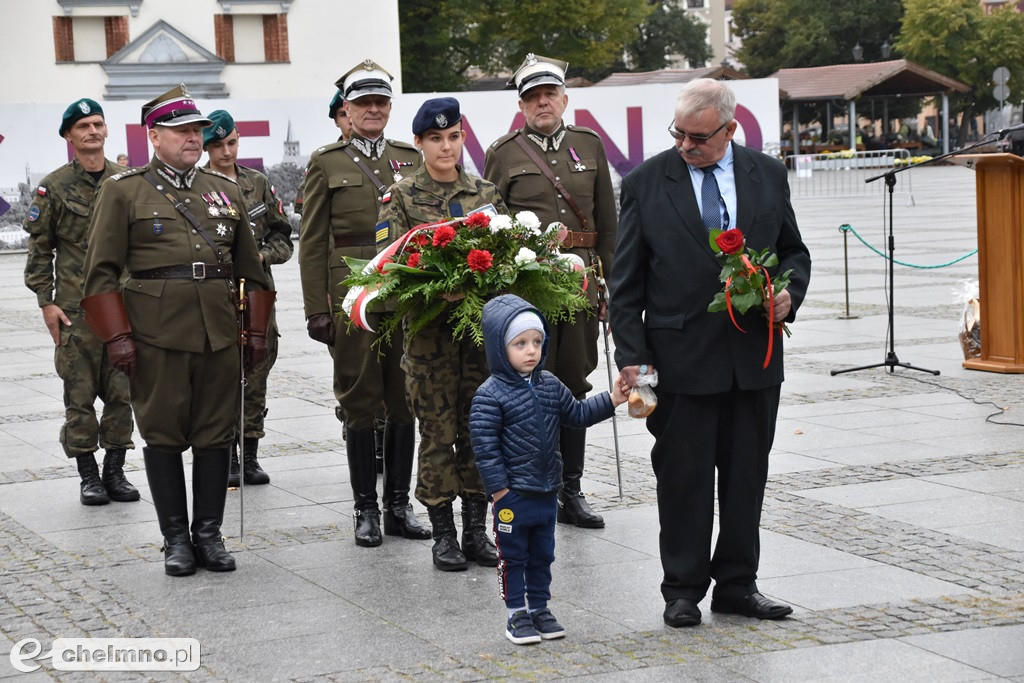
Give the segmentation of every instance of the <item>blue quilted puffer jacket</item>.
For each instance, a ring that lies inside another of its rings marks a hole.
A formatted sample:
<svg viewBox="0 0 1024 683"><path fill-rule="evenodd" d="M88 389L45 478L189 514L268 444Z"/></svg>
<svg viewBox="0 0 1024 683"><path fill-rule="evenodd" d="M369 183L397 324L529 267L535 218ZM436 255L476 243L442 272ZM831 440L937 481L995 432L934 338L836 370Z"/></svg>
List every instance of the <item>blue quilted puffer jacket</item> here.
<svg viewBox="0 0 1024 683"><path fill-rule="evenodd" d="M484 344L491 375L476 391L470 414L470 435L477 466L489 497L503 488L534 495L555 492L562 487L562 462L558 447L560 425L586 427L610 417L615 410L607 391L579 402L552 373L542 370L543 358L529 378L525 378L509 364L504 343L505 332L514 317L525 310L539 312L525 300L513 295L502 295L486 303L482 320ZM548 338L546 329L543 353L546 359Z"/></svg>

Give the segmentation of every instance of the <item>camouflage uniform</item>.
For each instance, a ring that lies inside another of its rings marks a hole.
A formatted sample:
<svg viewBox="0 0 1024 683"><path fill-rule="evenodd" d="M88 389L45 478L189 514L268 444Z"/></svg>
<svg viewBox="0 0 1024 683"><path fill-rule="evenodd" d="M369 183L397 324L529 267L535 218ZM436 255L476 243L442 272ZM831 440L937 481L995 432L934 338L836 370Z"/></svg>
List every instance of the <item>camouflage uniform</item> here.
<svg viewBox="0 0 1024 683"><path fill-rule="evenodd" d="M71 458L95 452L98 446L107 449L132 449L133 424L127 377L110 366L103 344L85 323L79 303L82 297L89 220L100 184L123 168L107 160L101 178L97 182L76 159L45 177L38 188L24 226L29 235L25 283L35 293L40 307L52 304L59 306L71 322L70 326L60 325L60 341L55 350L55 366L64 386L65 421L60 431L60 441L67 456ZM94 404L98 396L104 403L101 420L97 422Z"/></svg>
<svg viewBox="0 0 1024 683"><path fill-rule="evenodd" d="M287 262L292 256L291 226L283 211L275 190L266 176L257 171L236 165L237 180L258 248L263 260L263 269L270 289L276 289L271 272L271 266ZM246 376L244 415L244 437L261 439L265 436L264 419L267 413L266 404L266 392L268 375L276 361L280 334L273 314L270 325L271 332L267 337L267 357Z"/></svg>
<svg viewBox="0 0 1024 683"><path fill-rule="evenodd" d="M484 350L465 337L460 343L453 342L450 327L443 312L438 320L427 326L414 337L405 339L402 367L406 370L406 390L413 414L418 419L420 436L418 476L415 497L429 507L452 501L456 496L483 497L485 493L470 445L468 428L469 410L474 393L488 375ZM391 186L391 200L381 210L380 221L388 221L389 241L395 240L416 225L464 216L490 203L500 213L508 213L500 194L492 183L468 174L460 167L458 180L448 189L432 179L424 166L413 175Z"/></svg>

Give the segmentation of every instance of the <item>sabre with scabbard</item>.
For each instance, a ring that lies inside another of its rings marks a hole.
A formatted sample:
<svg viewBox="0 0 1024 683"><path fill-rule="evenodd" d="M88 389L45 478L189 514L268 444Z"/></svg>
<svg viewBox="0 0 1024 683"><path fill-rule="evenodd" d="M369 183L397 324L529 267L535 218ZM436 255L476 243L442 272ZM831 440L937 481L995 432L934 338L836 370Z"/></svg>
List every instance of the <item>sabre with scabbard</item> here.
<svg viewBox="0 0 1024 683"><path fill-rule="evenodd" d="M239 489L240 503L239 509L240 519L240 541L244 540L244 479L241 461L243 459L245 422L244 417L244 404L246 383L245 352L249 337L249 333L246 323L246 311L247 301L245 289L245 279L239 279L238 301L239 351L240 365L240 389L239 418L237 440L237 451L239 463Z"/></svg>
<svg viewBox="0 0 1024 683"><path fill-rule="evenodd" d="M595 256L594 265L596 269L599 302L604 304L605 317L601 322L607 373L610 391L614 391L611 356L608 338L609 332L607 320L607 315L609 299L606 282L603 271L603 266L600 256ZM613 413L611 418L612 422L616 469L619 499L623 499L620 457L620 451L616 417Z"/></svg>

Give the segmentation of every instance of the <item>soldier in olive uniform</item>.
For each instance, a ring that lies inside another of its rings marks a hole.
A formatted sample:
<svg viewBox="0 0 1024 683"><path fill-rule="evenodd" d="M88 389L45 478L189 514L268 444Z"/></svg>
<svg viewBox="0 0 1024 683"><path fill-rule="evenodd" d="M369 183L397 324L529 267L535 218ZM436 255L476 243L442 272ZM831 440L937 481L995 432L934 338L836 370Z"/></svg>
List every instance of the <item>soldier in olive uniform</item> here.
<svg viewBox="0 0 1024 683"><path fill-rule="evenodd" d="M499 138L487 149L484 176L496 185L513 212L528 210L536 214L544 225L559 220L571 230L562 249L580 256L589 267L600 257L605 273L610 272L617 227L617 215L608 162L602 142L594 130L565 124L562 119L568 100L564 85L567 63L529 54L510 82L519 89L519 107L526 119L525 127ZM557 376L579 400L593 388L586 378L598 364L599 321L607 315L602 301L599 306L597 287L589 287L588 294L597 316L579 317L575 323L549 323L549 348L546 368ZM564 463L563 488L559 496L558 521L588 528L603 528L604 518L592 511L581 489L587 430L565 427L560 430L560 448Z"/></svg>
<svg viewBox="0 0 1024 683"><path fill-rule="evenodd" d="M275 293L269 289L238 185L217 172L195 167L201 155L202 129L212 122L201 114L182 85L143 105L142 119L155 153L149 164L113 176L102 186L90 226L82 307L91 328L104 343L112 365L127 374L131 382L132 405L146 446L143 450L147 476L165 544L165 573L177 576L193 574L199 565L213 571L233 571L236 563L224 546L221 534L231 444L238 424L240 370L236 278L245 278L247 305L245 361L247 371L266 358L270 316ZM190 531L182 453L192 448L193 517Z"/></svg>
<svg viewBox="0 0 1024 683"><path fill-rule="evenodd" d="M418 523L409 500L414 442L413 420L404 393L405 378L400 365L400 339L394 339L394 346L374 346L378 336L365 331L335 327L335 313L348 289L341 284L351 273L342 257L370 258L375 255L377 216L388 185L420 166L420 156L412 146L383 137L392 106L391 75L369 59L346 73L336 84L342 90L353 126L352 141L341 141L319 148L310 159L304 184L304 203L299 241L299 263L309 337L328 345L334 362L334 390L338 405L335 413L344 426L349 471L354 499L355 543L368 548L382 544L380 509L377 502L373 420L383 401L387 419L384 443L384 534L416 539L430 538L430 532Z"/></svg>
<svg viewBox="0 0 1024 683"><path fill-rule="evenodd" d="M488 375L484 350L467 337L455 343L445 312L413 337L406 336L403 360L408 398L419 424L420 442L416 498L428 507L435 543L432 550L434 566L443 571L464 570L471 559L485 566L497 566L498 559L495 546L485 532L488 502L470 444L468 419L472 397ZM463 217L487 205L500 213L509 213L494 184L465 172L458 163L465 137L458 100L447 97L424 101L413 121L414 142L423 151L424 164L415 174L392 185L390 200L382 207L378 232L387 231L387 237L377 244L381 249L417 225ZM452 500L462 497L463 533L461 549L455 528Z"/></svg>
<svg viewBox="0 0 1024 683"><path fill-rule="evenodd" d="M126 449L135 447L132 441L133 426L127 377L110 366L101 342L85 324L79 304L82 294L88 225L99 186L113 174L123 169L104 158L104 144L108 133L102 109L96 101L84 97L67 106L58 133L74 147L74 160L46 176L38 186L24 226L29 235L25 283L36 295L45 324L55 344L55 367L64 385L65 422L60 431L60 441L68 458L75 458L81 479L80 500L83 505L100 505L115 501L138 501L139 491L127 481L123 472ZM94 454L98 446L105 449L102 478ZM98 423L94 404L98 396L104 403L101 419Z"/></svg>
<svg viewBox="0 0 1024 683"><path fill-rule="evenodd" d="M259 172L236 164L239 136L234 120L227 111L217 110L209 114L213 124L203 130L203 149L210 155L207 166L234 180L239 186L269 287L275 289L270 266L288 261L292 255L291 226L284 214L275 189L266 176ZM267 413L266 402L267 377L277 358L279 330L276 324L276 318L272 313L267 358L246 377L244 410L243 459L242 474L246 485L260 485L269 483L270 477L259 465L257 457L259 440L265 436L264 419ZM232 445L231 461L228 480L228 487L239 487L239 461L236 440Z"/></svg>
<svg viewBox="0 0 1024 683"><path fill-rule="evenodd" d="M340 90L337 90L329 104L329 118L334 121L341 133L337 140L338 142L350 140L352 133L352 124L346 108L344 106L345 100ZM301 215L304 201L303 194L303 188L301 184L296 193L294 204L294 213Z"/></svg>

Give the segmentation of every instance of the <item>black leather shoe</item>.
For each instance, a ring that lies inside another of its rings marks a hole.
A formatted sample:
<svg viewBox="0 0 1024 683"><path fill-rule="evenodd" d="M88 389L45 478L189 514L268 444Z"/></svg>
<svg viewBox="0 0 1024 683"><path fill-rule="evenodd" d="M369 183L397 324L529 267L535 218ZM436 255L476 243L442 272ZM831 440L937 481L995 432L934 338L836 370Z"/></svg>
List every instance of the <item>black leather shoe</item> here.
<svg viewBox="0 0 1024 683"><path fill-rule="evenodd" d="M170 576L187 576L195 574L197 565L193 547L191 540L186 535L185 537L165 540L162 550L164 554L165 573Z"/></svg>
<svg viewBox="0 0 1024 683"><path fill-rule="evenodd" d="M771 600L757 591L742 598L728 598L712 596L711 611L715 613L728 614L735 614L747 617L769 620L781 619L791 614L793 610L791 606Z"/></svg>
<svg viewBox="0 0 1024 683"><path fill-rule="evenodd" d="M375 509L368 510L357 510L353 511L355 544L362 547L376 547L382 545L382 540L380 520L380 512Z"/></svg>
<svg viewBox="0 0 1024 683"><path fill-rule="evenodd" d="M105 505L111 501L101 480L98 466L93 453L76 456L77 468L81 478L80 487L80 503L86 506Z"/></svg>
<svg viewBox="0 0 1024 683"><path fill-rule="evenodd" d="M448 572L455 571L462 571L468 569L468 562L466 557L463 553L456 538L451 536L446 535L436 539L432 549L433 564L439 570Z"/></svg>
<svg viewBox="0 0 1024 683"><path fill-rule="evenodd" d="M669 626L674 628L695 626L701 624L701 613L699 608L697 602L683 598L668 601L664 613L664 622Z"/></svg>
<svg viewBox="0 0 1024 683"><path fill-rule="evenodd" d="M573 492L561 491L558 496L558 507L555 520L560 523L573 525L582 528L604 528L605 524L603 517L593 511L582 492Z"/></svg>
<svg viewBox="0 0 1024 683"><path fill-rule="evenodd" d="M426 540L431 538L431 530L422 526L416 517L411 504L393 506L383 511L383 531L385 535L401 536L408 539Z"/></svg>
<svg viewBox="0 0 1024 683"><path fill-rule="evenodd" d="M235 561L221 539L207 539L195 544L196 565L214 572L227 572L236 570Z"/></svg>
<svg viewBox="0 0 1024 683"><path fill-rule="evenodd" d="M101 479L110 500L121 502L131 502L140 500L140 495L138 491L126 478L123 471L126 453L125 449L108 449L105 454Z"/></svg>

